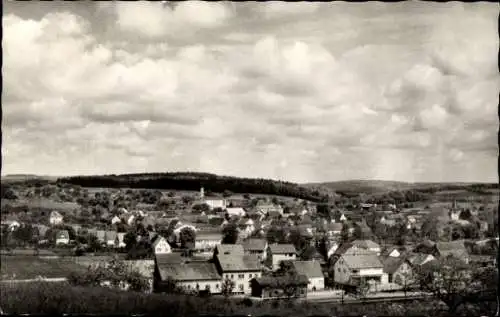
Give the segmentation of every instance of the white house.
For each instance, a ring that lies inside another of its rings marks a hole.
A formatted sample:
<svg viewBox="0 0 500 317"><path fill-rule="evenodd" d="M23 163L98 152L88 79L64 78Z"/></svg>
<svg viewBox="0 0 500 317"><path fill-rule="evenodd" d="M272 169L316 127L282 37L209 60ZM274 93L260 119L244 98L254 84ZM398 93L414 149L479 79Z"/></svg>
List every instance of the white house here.
<svg viewBox="0 0 500 317"><path fill-rule="evenodd" d="M117 224L121 222L121 220L118 216L114 216L111 220L111 223L112 225Z"/></svg>
<svg viewBox="0 0 500 317"><path fill-rule="evenodd" d="M226 208L226 211L227 213L230 217L233 216L243 217L246 213L244 209L239 207L237 208Z"/></svg>
<svg viewBox="0 0 500 317"><path fill-rule="evenodd" d="M281 214L283 214L283 209L280 205L276 205L271 203L268 203L264 201L259 201L256 205L255 207L257 211L264 215L266 215L269 213L277 212Z"/></svg>
<svg viewBox="0 0 500 317"><path fill-rule="evenodd" d="M384 273L384 267L376 253L370 251L364 250L360 253L356 253L356 250L351 249L341 255L334 265L334 279L336 283L350 285L358 285L363 282L374 283L382 283L386 284L388 281L388 277L386 273Z"/></svg>
<svg viewBox="0 0 500 317"><path fill-rule="evenodd" d="M206 204L212 209L219 208L226 209L227 203L226 199L214 197L210 198L204 198L202 202Z"/></svg>
<svg viewBox="0 0 500 317"><path fill-rule="evenodd" d="M325 289L325 285L324 276L321 267L320 263L317 261L311 260L313 261L297 261L291 262L294 268L298 275L304 275L309 279L308 286L308 291L319 291Z"/></svg>
<svg viewBox="0 0 500 317"><path fill-rule="evenodd" d="M167 254L172 253L172 251L170 245L166 240L166 239L160 236L157 236L155 240L153 241L152 245L154 254Z"/></svg>
<svg viewBox="0 0 500 317"><path fill-rule="evenodd" d="M381 251L381 249L380 245L376 243L371 240L354 240L352 243L352 247L355 249L362 249L371 251L377 254L378 255L380 255Z"/></svg>
<svg viewBox="0 0 500 317"><path fill-rule="evenodd" d="M49 223L52 225L57 225L62 224L63 220L63 216L58 212L56 211L52 211L49 217Z"/></svg>
<svg viewBox="0 0 500 317"><path fill-rule="evenodd" d="M197 262L185 263L181 265L176 263L163 263L157 262L154 275L155 283L154 283L158 289L161 289L163 283L170 278L174 280L177 286L189 291L201 291L205 290L211 293L221 293L222 287L222 279L214 263L204 262Z"/></svg>
<svg viewBox="0 0 500 317"><path fill-rule="evenodd" d="M66 230L59 230L56 235L56 242L55 240L56 245L65 244L69 244L70 239L69 234L70 233Z"/></svg>
<svg viewBox="0 0 500 317"><path fill-rule="evenodd" d="M296 250L294 244L273 244L268 246L267 255L267 264L272 267L273 271L279 269L281 261L296 260Z"/></svg>
<svg viewBox="0 0 500 317"><path fill-rule="evenodd" d="M412 279L412 266L410 262L404 257L393 257L390 256L383 258L381 262L382 262L384 267L384 271L388 276L388 283L395 283L401 285L407 285Z"/></svg>
<svg viewBox="0 0 500 317"><path fill-rule="evenodd" d="M124 239L125 233L121 232L118 232L117 235L117 242L116 244L118 248L122 248L126 247L126 245L124 241Z"/></svg>
<svg viewBox="0 0 500 317"><path fill-rule="evenodd" d="M260 261L257 255L245 255L240 253L232 254L219 253L214 258L215 263L219 273L222 277L223 280L228 279L234 282L235 286L233 290L234 293L239 293L250 294L251 292L250 281L254 278L262 277ZM240 252L243 250L242 247Z"/></svg>
<svg viewBox="0 0 500 317"><path fill-rule="evenodd" d="M196 234L195 243L195 249L199 251L212 251L216 247L222 243L222 233L218 232L199 232Z"/></svg>

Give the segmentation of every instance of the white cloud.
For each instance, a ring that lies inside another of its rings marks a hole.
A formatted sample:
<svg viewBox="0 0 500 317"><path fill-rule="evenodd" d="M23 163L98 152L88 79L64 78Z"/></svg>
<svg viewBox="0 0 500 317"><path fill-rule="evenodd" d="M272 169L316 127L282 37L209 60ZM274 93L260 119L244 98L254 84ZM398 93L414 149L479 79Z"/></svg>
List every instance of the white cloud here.
<svg viewBox="0 0 500 317"><path fill-rule="evenodd" d="M279 178L294 181L313 181L352 178L373 178L428 181L453 179L492 180L491 163L496 160L496 134L499 78L488 70L496 54L489 54L497 35L490 28L494 23L492 7L484 5L450 9L446 6L431 8L400 4L396 7L331 5L278 3L236 5L190 1L166 5L152 2L99 4L99 15L62 11L31 20L15 12L4 15L4 90L4 173L45 173L61 174L180 170L196 170L246 176ZM372 20L371 13L384 11L384 15ZM462 36L458 39L452 36L455 26ZM375 28L372 35L367 35L369 26Z"/></svg>

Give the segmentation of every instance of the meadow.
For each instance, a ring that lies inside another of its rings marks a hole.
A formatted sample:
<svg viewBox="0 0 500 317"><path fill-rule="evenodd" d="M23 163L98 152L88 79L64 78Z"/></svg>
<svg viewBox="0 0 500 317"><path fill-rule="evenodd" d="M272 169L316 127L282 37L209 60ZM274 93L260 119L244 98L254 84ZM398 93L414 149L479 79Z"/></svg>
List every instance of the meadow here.
<svg viewBox="0 0 500 317"><path fill-rule="evenodd" d="M79 265L69 257L59 258L44 258L36 256L24 255L0 255L0 261L1 259L0 272L1 280L18 279L16 280L29 279L34 279L38 277L53 278L65 278L72 272L83 272L86 270L86 266Z"/></svg>

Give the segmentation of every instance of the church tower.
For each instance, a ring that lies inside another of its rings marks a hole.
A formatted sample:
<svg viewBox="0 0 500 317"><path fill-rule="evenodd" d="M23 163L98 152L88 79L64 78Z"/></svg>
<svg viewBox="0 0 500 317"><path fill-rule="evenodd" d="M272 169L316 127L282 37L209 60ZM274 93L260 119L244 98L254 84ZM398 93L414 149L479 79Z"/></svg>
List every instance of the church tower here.
<svg viewBox="0 0 500 317"><path fill-rule="evenodd" d="M200 198L203 199L204 199L204 187L201 187L200 190Z"/></svg>

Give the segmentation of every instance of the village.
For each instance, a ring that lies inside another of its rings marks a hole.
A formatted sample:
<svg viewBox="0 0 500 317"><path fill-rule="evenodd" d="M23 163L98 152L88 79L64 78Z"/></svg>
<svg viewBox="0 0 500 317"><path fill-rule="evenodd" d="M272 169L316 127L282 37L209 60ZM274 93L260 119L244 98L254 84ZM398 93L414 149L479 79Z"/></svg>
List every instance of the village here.
<svg viewBox="0 0 500 317"><path fill-rule="evenodd" d="M207 295L244 296L255 298L338 298L342 296L390 296L419 290L414 277L417 270L434 265L441 259L452 258L467 266L496 266L498 239L491 231L493 224L482 215L486 213L484 206L472 203L461 205L454 202L431 208L403 208L393 203L381 205L364 203L348 208L339 208L332 204L326 206L299 199L291 199L285 202L273 197L207 193L202 186L199 193L175 197L171 192L160 193L156 204L133 204L126 207L122 204L115 204L116 198L131 190L114 190L110 194L97 191L86 195L95 200L106 198L112 202L100 210L97 223L76 223L75 213L64 216L61 211L52 211L38 217L40 223L26 223L37 216L14 217L11 213L2 219L2 255L7 256L20 249L40 255L70 258L81 267L106 265L114 258L121 258L150 282L148 292L160 293L179 292L201 296ZM5 263L2 267L2 280L11 280L17 277L5 275ZM31 233L22 235L29 226ZM164 210L154 210L161 205ZM456 228L465 228L460 233Z"/></svg>

